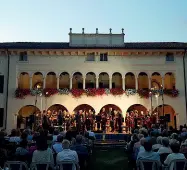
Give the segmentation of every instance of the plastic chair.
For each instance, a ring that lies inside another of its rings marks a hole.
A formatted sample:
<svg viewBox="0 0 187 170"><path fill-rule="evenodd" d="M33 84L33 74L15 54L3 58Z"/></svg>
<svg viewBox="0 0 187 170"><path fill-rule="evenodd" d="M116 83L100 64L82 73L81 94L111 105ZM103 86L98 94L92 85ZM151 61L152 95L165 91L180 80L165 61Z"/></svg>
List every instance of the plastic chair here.
<svg viewBox="0 0 187 170"><path fill-rule="evenodd" d="M185 170L187 165L187 160L185 159L177 159L179 160L175 160L171 161L168 167L168 169L179 170Z"/></svg>
<svg viewBox="0 0 187 170"><path fill-rule="evenodd" d="M160 162L155 160L138 160L137 165L137 170L159 170L160 168Z"/></svg>
<svg viewBox="0 0 187 170"><path fill-rule="evenodd" d="M59 168L59 170L74 170L74 167L77 167L77 170L81 169L80 168L78 164L74 161L70 161L66 160L68 161L63 161L57 162L57 168Z"/></svg>
<svg viewBox="0 0 187 170"><path fill-rule="evenodd" d="M26 163L25 162L17 161L7 161L6 163L5 161L4 169L8 168L10 170L28 170L29 169Z"/></svg>
<svg viewBox="0 0 187 170"><path fill-rule="evenodd" d="M53 170L54 168L54 164L53 164L49 162L43 162L37 163L39 162L35 163L36 162L32 163L31 162L30 170Z"/></svg>

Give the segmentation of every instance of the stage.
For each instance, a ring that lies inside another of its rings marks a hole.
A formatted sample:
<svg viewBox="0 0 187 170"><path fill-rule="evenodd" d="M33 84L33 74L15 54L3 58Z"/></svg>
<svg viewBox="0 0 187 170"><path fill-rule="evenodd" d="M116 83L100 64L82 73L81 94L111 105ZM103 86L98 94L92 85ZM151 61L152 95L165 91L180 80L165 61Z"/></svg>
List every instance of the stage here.
<svg viewBox="0 0 187 170"><path fill-rule="evenodd" d="M124 141L128 142L129 140L130 134L120 133L95 133L96 141Z"/></svg>

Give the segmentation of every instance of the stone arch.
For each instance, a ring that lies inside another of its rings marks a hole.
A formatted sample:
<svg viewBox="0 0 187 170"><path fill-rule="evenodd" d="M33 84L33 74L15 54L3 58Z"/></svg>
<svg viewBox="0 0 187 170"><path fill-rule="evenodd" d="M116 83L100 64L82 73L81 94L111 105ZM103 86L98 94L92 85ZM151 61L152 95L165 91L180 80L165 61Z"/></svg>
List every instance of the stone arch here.
<svg viewBox="0 0 187 170"><path fill-rule="evenodd" d="M46 76L46 88L50 88L55 89L57 88L57 80L56 73L54 72L49 72Z"/></svg>
<svg viewBox="0 0 187 170"><path fill-rule="evenodd" d="M69 89L70 87L70 76L68 72L62 72L59 77L59 88L61 89L65 88Z"/></svg>
<svg viewBox="0 0 187 170"><path fill-rule="evenodd" d="M29 73L25 72L21 72L19 76L18 84L18 88L23 89L30 89L30 78Z"/></svg>
<svg viewBox="0 0 187 170"><path fill-rule="evenodd" d="M125 79L125 89L136 89L136 80L135 76L132 72L128 72L127 74L126 72Z"/></svg>
<svg viewBox="0 0 187 170"><path fill-rule="evenodd" d="M171 120L168 122L168 126L177 127L176 113L174 108L170 105L166 104L164 104L164 108L163 109L163 105L160 105L155 108L153 112L154 113L158 113L158 117L163 116L169 117L167 118Z"/></svg>
<svg viewBox="0 0 187 170"><path fill-rule="evenodd" d="M176 88L175 85L176 87L175 83L176 84L175 80L176 82L174 73L170 72L167 72L164 77L164 88L167 89L175 89Z"/></svg>
<svg viewBox="0 0 187 170"><path fill-rule="evenodd" d="M52 113L53 111L57 112L61 110L63 112L64 111L68 112L67 108L63 105L59 104L55 104L51 105L47 110L48 112L50 110Z"/></svg>
<svg viewBox="0 0 187 170"><path fill-rule="evenodd" d="M109 88L109 74L105 72L101 72L99 75L99 88Z"/></svg>
<svg viewBox="0 0 187 170"><path fill-rule="evenodd" d="M145 114L146 114L148 110L147 109L146 107L140 104L134 104L130 106L127 110L128 113L137 111L139 115L140 114L143 112Z"/></svg>
<svg viewBox="0 0 187 170"><path fill-rule="evenodd" d="M114 104L107 104L103 106L100 110L100 113L104 107L107 114L108 112L109 114L109 109L111 108L122 113L122 111L120 107Z"/></svg>
<svg viewBox="0 0 187 170"><path fill-rule="evenodd" d="M40 111L41 110L37 107L33 105L28 105L21 107L19 111L18 110L18 115L21 115L23 117L30 117L28 116L32 115L36 113L39 113Z"/></svg>
<svg viewBox="0 0 187 170"><path fill-rule="evenodd" d="M88 88L96 88L96 74L92 72L88 72L86 75L85 84L85 86L86 90Z"/></svg>
<svg viewBox="0 0 187 170"><path fill-rule="evenodd" d="M38 87L36 86L41 86L39 87L43 88L43 74L40 72L35 72L32 77L32 87L33 89Z"/></svg>
<svg viewBox="0 0 187 170"><path fill-rule="evenodd" d="M95 110L91 105L87 104L81 104L76 107L75 108L73 111L75 112L73 113L78 113L79 109L80 110L84 111L88 113L90 109L91 110L95 113Z"/></svg>
<svg viewBox="0 0 187 170"><path fill-rule="evenodd" d="M148 74L144 72L140 72L138 76L138 89L149 89L149 81Z"/></svg>
<svg viewBox="0 0 187 170"><path fill-rule="evenodd" d="M152 72L151 79L151 88L160 89L162 84L162 78L160 73L156 72L154 72L153 74Z"/></svg>
<svg viewBox="0 0 187 170"><path fill-rule="evenodd" d="M112 79L112 88L122 88L122 83L123 79L121 73L117 72L115 72L114 74L113 72Z"/></svg>
<svg viewBox="0 0 187 170"><path fill-rule="evenodd" d="M72 88L75 89L83 89L83 77L82 73L78 72L76 72L73 74L72 81Z"/></svg>

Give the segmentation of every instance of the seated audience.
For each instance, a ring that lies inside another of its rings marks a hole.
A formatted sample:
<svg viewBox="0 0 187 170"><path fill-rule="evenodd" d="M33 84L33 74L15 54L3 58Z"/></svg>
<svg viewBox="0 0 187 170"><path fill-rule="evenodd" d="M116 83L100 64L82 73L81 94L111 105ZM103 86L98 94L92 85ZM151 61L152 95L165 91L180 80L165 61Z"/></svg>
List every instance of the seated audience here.
<svg viewBox="0 0 187 170"><path fill-rule="evenodd" d="M70 147L70 149L76 151L78 155L83 155L88 156L88 150L86 146L82 145L82 136L81 135L77 135L76 138L76 143Z"/></svg>
<svg viewBox="0 0 187 170"><path fill-rule="evenodd" d="M168 165L172 162L171 161L179 159L185 159L185 158L184 154L180 153L179 152L180 148L180 144L176 143L172 143L171 145L171 149L173 153L169 154L164 162L164 164ZM173 170L173 165L171 165L171 170Z"/></svg>
<svg viewBox="0 0 187 170"><path fill-rule="evenodd" d="M53 133L53 142L56 142L57 140L58 134L59 136L59 132L56 128Z"/></svg>
<svg viewBox="0 0 187 170"><path fill-rule="evenodd" d="M187 152L187 139L181 144L180 151L181 153L186 154Z"/></svg>
<svg viewBox="0 0 187 170"><path fill-rule="evenodd" d="M170 144L175 143L179 143L178 138L178 134L174 133L171 135L171 138L169 142Z"/></svg>
<svg viewBox="0 0 187 170"><path fill-rule="evenodd" d="M27 140L23 140L20 142L20 146L16 149L16 151L15 155L18 156L23 156L28 154L29 153L27 149L27 144L28 144Z"/></svg>
<svg viewBox="0 0 187 170"><path fill-rule="evenodd" d="M49 162L53 164L54 164L54 161L52 151L49 147L48 149L47 139L43 137L39 137L36 141L37 150L34 151L32 159L32 162L38 163L43 162Z"/></svg>
<svg viewBox="0 0 187 170"><path fill-rule="evenodd" d="M57 138L57 140L53 146L52 147L53 152L57 154L58 153L62 151L63 150L62 145L63 138L60 134Z"/></svg>
<svg viewBox="0 0 187 170"><path fill-rule="evenodd" d="M155 150L159 150L160 148L161 146L162 148L162 137L160 136L158 137L157 138L157 143L152 146L152 149Z"/></svg>
<svg viewBox="0 0 187 170"><path fill-rule="evenodd" d="M169 139L167 137L163 137L162 139L162 143L163 147L162 145L158 151L159 154L168 153L172 153L172 149L171 151L169 144Z"/></svg>
<svg viewBox="0 0 187 170"><path fill-rule="evenodd" d="M139 152L137 158L137 160L146 159L151 160L155 160L160 161L160 157L158 153L152 151L152 146L151 142L147 141L145 142L144 143L144 147L145 151Z"/></svg>
<svg viewBox="0 0 187 170"><path fill-rule="evenodd" d="M21 140L19 134L19 132L15 129L14 128L11 132L11 133L9 137L9 142L13 142L14 143L19 144Z"/></svg>
<svg viewBox="0 0 187 170"><path fill-rule="evenodd" d="M65 139L66 140L63 140L62 144L63 150L57 154L57 155L56 159L57 163L61 161L65 161L70 160L68 161L73 161L78 164L79 160L78 161L78 156L76 151L70 150L70 143L69 141ZM73 170L76 170L76 167L73 167Z"/></svg>

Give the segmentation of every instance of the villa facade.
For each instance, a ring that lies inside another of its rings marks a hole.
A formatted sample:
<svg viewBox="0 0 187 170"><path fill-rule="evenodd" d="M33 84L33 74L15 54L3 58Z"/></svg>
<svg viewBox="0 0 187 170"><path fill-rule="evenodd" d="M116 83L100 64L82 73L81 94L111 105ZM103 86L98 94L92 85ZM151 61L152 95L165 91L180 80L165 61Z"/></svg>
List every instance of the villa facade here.
<svg viewBox="0 0 187 170"><path fill-rule="evenodd" d="M16 127L18 114L22 114L23 117L27 117L37 110L41 111L51 109L61 106L66 110L71 113L82 106L93 108L97 115L104 106L111 105L117 108L122 112L124 117L129 110L136 110L145 112L156 113L160 116L167 115L169 118L169 125L178 126L186 123L187 118L186 113L186 90L185 66L186 62L185 55L186 55L187 43L159 42L139 42L135 43L131 42L125 42L125 35L123 31L118 34L113 34L111 28L108 34L101 34L96 28L96 33L86 34L83 28L82 33L73 33L71 28L69 35L70 39L68 43L52 42L54 43L40 42L0 43L0 112L1 126L9 130Z"/></svg>

